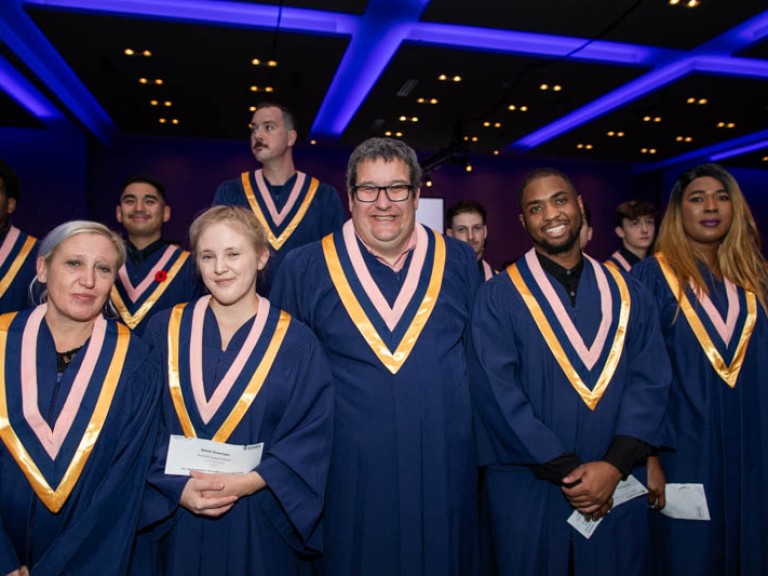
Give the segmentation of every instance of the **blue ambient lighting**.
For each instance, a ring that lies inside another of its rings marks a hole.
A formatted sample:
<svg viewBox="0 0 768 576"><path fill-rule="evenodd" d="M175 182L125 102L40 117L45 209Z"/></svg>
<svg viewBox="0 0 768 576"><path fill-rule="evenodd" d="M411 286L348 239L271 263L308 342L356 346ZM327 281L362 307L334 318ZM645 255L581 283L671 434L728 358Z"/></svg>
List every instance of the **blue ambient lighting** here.
<svg viewBox="0 0 768 576"><path fill-rule="evenodd" d="M763 12L688 53L672 50L597 40L425 22L418 21L429 0L370 0L363 16L323 11L284 7L280 16L280 29L298 32L350 36L350 42L313 124L310 134L337 137L343 133L403 42L550 58L567 56L571 60L656 68L510 145L512 149L528 150L693 72L701 72L762 78L768 78L768 62L731 55L768 36L768 11ZM9 4L75 10L99 13L217 24L250 28L275 28L279 11L278 6L232 1L186 0L5 0ZM111 127L111 121L31 22L26 18L26 31L18 32L30 43L30 50L18 49L15 43L5 41L31 70L41 78L89 129L98 135ZM36 52L45 58L46 66L34 61ZM29 40L27 31L32 29L41 39ZM58 78L66 78L64 91Z"/></svg>
<svg viewBox="0 0 768 576"><path fill-rule="evenodd" d="M640 175L657 171L677 165L686 165L708 161L717 161L756 150L768 146L768 130L763 130L754 133L742 136L723 142L695 150L651 164L637 166L633 171L633 175Z"/></svg>
<svg viewBox="0 0 768 576"><path fill-rule="evenodd" d="M49 120L62 117L56 107L44 96L21 74L4 58L0 55L0 87L14 100L34 116L41 120Z"/></svg>

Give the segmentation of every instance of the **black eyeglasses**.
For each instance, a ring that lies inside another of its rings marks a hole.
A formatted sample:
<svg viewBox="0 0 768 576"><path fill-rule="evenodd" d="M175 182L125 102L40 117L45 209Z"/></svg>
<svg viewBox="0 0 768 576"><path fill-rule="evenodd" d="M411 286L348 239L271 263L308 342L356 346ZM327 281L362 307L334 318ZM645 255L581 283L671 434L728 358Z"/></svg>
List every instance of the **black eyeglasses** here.
<svg viewBox="0 0 768 576"><path fill-rule="evenodd" d="M353 193L357 200L361 202L372 203L377 201L382 190L390 202L401 202L407 200L414 186L406 184L395 184L387 186L364 185L354 186L352 189Z"/></svg>

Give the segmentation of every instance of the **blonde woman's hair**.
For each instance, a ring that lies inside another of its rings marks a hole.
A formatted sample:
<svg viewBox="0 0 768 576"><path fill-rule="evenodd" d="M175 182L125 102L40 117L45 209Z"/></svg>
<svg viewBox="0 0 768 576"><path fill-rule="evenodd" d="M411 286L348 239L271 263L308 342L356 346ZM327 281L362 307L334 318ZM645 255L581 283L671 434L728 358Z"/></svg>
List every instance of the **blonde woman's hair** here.
<svg viewBox="0 0 768 576"><path fill-rule="evenodd" d="M220 205L208 209L199 215L190 226L190 245L193 253L197 252L200 238L205 230L212 225L219 223L226 223L235 227L246 235L251 241L257 253L268 251L268 242L264 228L253 212L243 207L224 205Z"/></svg>
<svg viewBox="0 0 768 576"><path fill-rule="evenodd" d="M731 174L719 165L710 163L697 166L681 175L673 186L668 205L660 226L656 247L657 252L662 252L671 266L676 276L681 290L691 281L698 290L709 293L698 264L704 259L690 244L683 226L682 209L684 191L695 179L709 176L720 182L729 195L733 213L731 225L718 248L717 259L720 273L738 286L755 293L764 309L766 308L766 293L768 289L768 271L766 261L762 254L760 237L751 211L737 182Z"/></svg>

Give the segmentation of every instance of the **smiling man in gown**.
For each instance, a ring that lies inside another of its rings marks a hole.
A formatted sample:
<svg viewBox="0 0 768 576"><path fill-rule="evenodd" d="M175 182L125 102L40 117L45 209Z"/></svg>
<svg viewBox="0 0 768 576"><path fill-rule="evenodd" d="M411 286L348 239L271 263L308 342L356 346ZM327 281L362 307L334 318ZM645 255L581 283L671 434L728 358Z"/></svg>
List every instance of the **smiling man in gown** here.
<svg viewBox="0 0 768 576"><path fill-rule="evenodd" d="M471 431L471 419L465 349L472 298L479 281L474 253L467 244L443 236L415 222L421 171L414 151L400 140L373 137L356 148L349 160L347 182L352 218L337 232L287 255L272 291L274 301L314 329L330 361L336 396L334 443L325 514L324 574L336 576L453 576L471 574L475 534L476 470Z"/></svg>

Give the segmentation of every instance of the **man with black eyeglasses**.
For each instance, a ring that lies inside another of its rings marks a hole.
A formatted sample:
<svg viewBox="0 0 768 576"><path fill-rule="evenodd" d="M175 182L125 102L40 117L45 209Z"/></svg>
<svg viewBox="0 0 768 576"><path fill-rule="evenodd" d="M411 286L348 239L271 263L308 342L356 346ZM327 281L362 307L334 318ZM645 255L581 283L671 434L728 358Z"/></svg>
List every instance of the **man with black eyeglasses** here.
<svg viewBox="0 0 768 576"><path fill-rule="evenodd" d="M261 169L242 173L240 177L226 181L219 186L214 196L213 205L238 205L251 209L265 228L272 253L266 268L259 277L258 292L265 296L269 294L270 286L284 255L292 249L319 239L338 228L344 222L344 212L336 189L295 169L293 158L293 147L297 139L295 120L290 111L281 104L266 102L258 105L249 124L251 149L255 159L262 165Z"/></svg>
<svg viewBox="0 0 768 576"><path fill-rule="evenodd" d="M330 361L335 383L336 404L333 454L326 498L322 574L337 576L401 576L473 574L473 544L476 533L476 470L472 436L465 348L472 302L479 281L474 253L467 244L442 235L416 222L421 171L414 151L400 140L373 137L356 148L348 162L347 181L351 219L337 232L287 255L275 282L271 300L314 329Z"/></svg>

